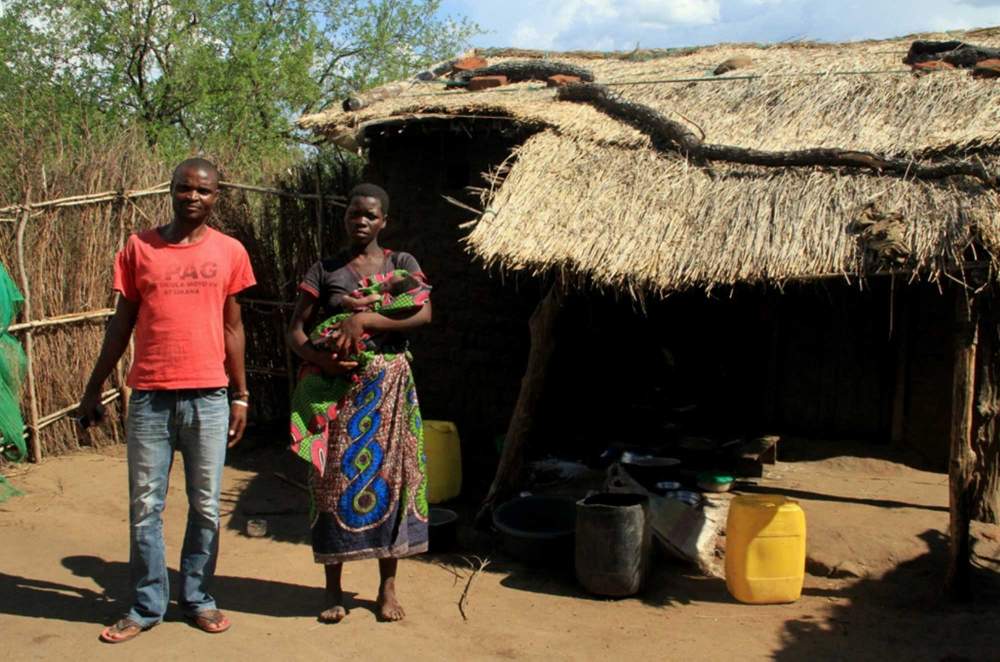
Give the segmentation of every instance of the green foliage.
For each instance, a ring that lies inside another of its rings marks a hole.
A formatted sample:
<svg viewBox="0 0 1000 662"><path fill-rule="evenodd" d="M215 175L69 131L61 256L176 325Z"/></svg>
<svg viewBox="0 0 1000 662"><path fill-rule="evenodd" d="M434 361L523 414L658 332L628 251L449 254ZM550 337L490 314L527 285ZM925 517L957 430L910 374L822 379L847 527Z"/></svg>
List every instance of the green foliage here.
<svg viewBox="0 0 1000 662"><path fill-rule="evenodd" d="M260 176L301 159L306 136L296 131L293 121L302 113L318 110L350 92L404 76L458 52L479 29L468 21L439 18L440 0L8 0L0 6L0 131L21 135L15 142L22 150L39 150L136 126L166 164L196 151L207 153L246 176Z"/></svg>

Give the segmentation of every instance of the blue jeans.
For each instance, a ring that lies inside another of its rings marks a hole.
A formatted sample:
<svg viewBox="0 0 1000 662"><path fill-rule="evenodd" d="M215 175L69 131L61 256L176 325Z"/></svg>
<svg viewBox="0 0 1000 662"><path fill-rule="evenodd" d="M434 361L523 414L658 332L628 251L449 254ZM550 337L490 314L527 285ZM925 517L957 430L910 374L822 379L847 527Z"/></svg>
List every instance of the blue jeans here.
<svg viewBox="0 0 1000 662"><path fill-rule="evenodd" d="M169 600L169 585L162 530L162 516L175 449L180 450L184 463L187 496L189 508L180 566L181 580L180 608L188 615L217 607L207 587L214 574L218 549L220 488L228 435L229 409L226 388L148 391L135 390L131 395L126 426L130 505L130 574L134 597L128 617L144 627L155 625L163 619Z"/></svg>

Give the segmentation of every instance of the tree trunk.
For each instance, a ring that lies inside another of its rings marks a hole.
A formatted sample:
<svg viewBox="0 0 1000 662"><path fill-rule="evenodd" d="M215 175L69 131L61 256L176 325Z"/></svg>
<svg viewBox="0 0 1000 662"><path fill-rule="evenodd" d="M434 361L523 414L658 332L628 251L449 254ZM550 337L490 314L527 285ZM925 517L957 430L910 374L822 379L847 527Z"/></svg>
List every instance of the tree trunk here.
<svg viewBox="0 0 1000 662"><path fill-rule="evenodd" d="M560 282L555 282L537 306L529 321L530 337L530 347L527 365L516 404L505 437L498 469L488 494L477 517L477 522L482 523L490 516L495 505L512 494L523 479L525 448L531 435L539 402L544 389L550 359L555 343L554 333L564 300Z"/></svg>
<svg viewBox="0 0 1000 662"><path fill-rule="evenodd" d="M975 454L974 474L972 484L972 519L991 524L1000 524L1000 419L1000 317L1000 292L991 286L980 298L979 341L976 364L976 398L973 421L972 448Z"/></svg>
<svg viewBox="0 0 1000 662"><path fill-rule="evenodd" d="M972 483L975 458L971 444L974 397L974 384L978 330L977 326L978 302L963 290L956 290L954 338L955 342L951 424L950 433L949 487L950 495L950 533L949 562L946 583L946 588L953 599L963 601L971 598L971 566L970 523L972 511Z"/></svg>

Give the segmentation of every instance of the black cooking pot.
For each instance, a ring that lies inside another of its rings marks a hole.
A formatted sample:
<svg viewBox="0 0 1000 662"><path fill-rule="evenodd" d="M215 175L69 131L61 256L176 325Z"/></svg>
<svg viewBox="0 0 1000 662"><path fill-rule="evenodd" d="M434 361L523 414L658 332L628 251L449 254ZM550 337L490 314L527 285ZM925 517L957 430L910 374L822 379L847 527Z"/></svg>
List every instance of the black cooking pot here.
<svg viewBox="0 0 1000 662"><path fill-rule="evenodd" d="M457 542L458 516L454 511L443 508L431 507L429 513L429 552L436 553L451 551L456 547Z"/></svg>
<svg viewBox="0 0 1000 662"><path fill-rule="evenodd" d="M504 549L514 557L529 564L546 565L563 565L572 562L574 536L576 521L576 499L565 497L533 495L516 498L501 505L494 512L493 519L494 525L501 534Z"/></svg>

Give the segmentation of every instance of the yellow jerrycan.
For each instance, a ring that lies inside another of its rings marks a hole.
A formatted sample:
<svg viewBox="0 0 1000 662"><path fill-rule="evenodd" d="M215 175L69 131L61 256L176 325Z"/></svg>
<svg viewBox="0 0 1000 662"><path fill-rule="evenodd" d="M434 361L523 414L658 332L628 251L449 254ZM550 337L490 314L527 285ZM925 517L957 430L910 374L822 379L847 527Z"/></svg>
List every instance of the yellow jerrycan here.
<svg viewBox="0 0 1000 662"><path fill-rule="evenodd" d="M429 503L436 504L457 497L461 491L462 471L460 441L457 429L454 423L449 421L424 420L423 427L428 484L427 498Z"/></svg>
<svg viewBox="0 0 1000 662"><path fill-rule="evenodd" d="M806 525L804 513L797 502L780 495L739 495L732 500L727 521L725 565L726 585L731 595L741 602L755 604L769 604L793 602L801 596L805 570L806 546Z"/></svg>

